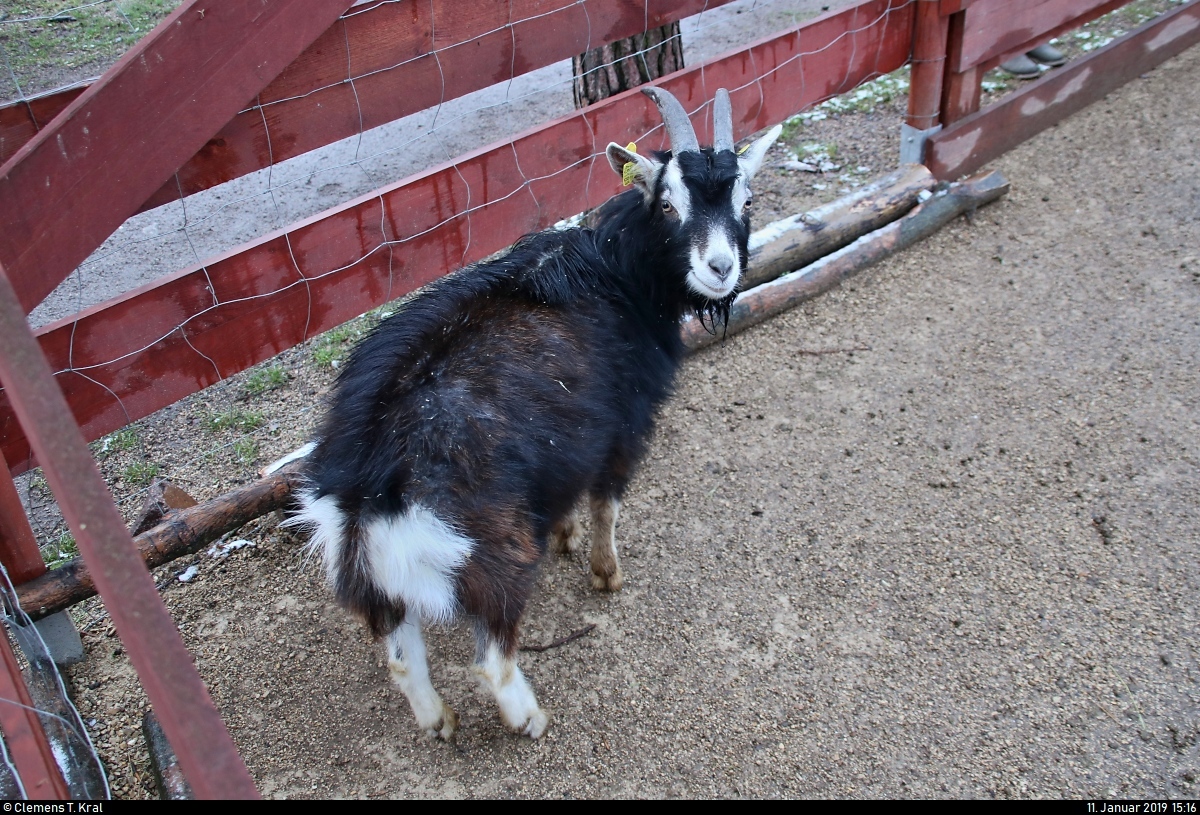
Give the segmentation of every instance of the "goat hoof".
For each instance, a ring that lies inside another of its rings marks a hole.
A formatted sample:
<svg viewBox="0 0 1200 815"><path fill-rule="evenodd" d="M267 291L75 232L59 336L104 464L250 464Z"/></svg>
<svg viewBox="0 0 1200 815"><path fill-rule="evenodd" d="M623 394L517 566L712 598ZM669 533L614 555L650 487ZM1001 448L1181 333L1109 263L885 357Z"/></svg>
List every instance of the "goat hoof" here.
<svg viewBox="0 0 1200 815"><path fill-rule="evenodd" d="M577 552L583 539L583 532L582 525L572 519L551 531L551 549L558 554L565 554Z"/></svg>
<svg viewBox="0 0 1200 815"><path fill-rule="evenodd" d="M446 742L453 742L460 722L455 710L444 704L442 717L432 725L426 728L426 732L429 737L440 739Z"/></svg>
<svg viewBox="0 0 1200 815"><path fill-rule="evenodd" d="M619 567L615 572L607 576L593 573L592 578L592 585L595 590L599 591L616 592L622 589L623 583L623 575Z"/></svg>
<svg viewBox="0 0 1200 815"><path fill-rule="evenodd" d="M521 734L535 740L541 738L547 730L551 720L549 714L539 708L530 717L522 729L520 729Z"/></svg>

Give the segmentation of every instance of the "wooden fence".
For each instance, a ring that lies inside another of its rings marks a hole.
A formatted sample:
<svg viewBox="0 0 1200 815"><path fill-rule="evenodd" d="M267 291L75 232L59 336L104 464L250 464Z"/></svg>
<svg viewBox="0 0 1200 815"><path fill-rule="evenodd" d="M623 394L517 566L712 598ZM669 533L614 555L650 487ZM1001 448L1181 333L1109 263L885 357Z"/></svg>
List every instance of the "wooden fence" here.
<svg viewBox="0 0 1200 815"><path fill-rule="evenodd" d="M349 5L348 0L283 0L270 6L213 0L186 3L94 84L0 108L0 452L0 558L20 582L45 571L9 476L41 463L188 779L201 796L251 795L254 788L141 563L85 444L500 248L525 233L597 205L618 189L602 155L609 140L659 147L663 139L654 106L638 92L626 92L502 142L479 149L32 332L23 318L131 215L589 49L721 4L721 0L520 0L493 2L407 0ZM983 110L978 110L983 70L1122 3L1085 0L861 0L662 79L693 115L702 141L708 136L710 99L718 87L730 88L739 139L912 61L913 73L907 124L927 134L926 161L940 178L963 175L1120 83L1195 42L1200 35L1198 0Z"/></svg>

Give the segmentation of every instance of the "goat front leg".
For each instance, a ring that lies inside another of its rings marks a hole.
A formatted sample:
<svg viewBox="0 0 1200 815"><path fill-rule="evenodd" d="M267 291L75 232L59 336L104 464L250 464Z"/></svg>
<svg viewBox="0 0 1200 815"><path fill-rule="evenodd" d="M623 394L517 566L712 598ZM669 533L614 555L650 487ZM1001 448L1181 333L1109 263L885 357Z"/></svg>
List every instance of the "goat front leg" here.
<svg viewBox="0 0 1200 815"><path fill-rule="evenodd" d="M410 704L419 725L429 736L452 742L459 723L458 717L454 710L444 702L432 685L429 673L426 648L420 626L420 622L410 610L403 623L388 635L389 669L393 680L404 693Z"/></svg>
<svg viewBox="0 0 1200 815"><path fill-rule="evenodd" d="M511 648L502 644L501 639L486 633L477 632L477 657L472 670L497 701L502 721L509 729L536 740L545 734L550 722L550 715L540 707L532 689L515 660L515 639Z"/></svg>
<svg viewBox="0 0 1200 815"><path fill-rule="evenodd" d="M590 501L592 517L592 539L591 562L593 589L614 592L620 590L623 584L623 577L618 560L615 539L615 526L620 504L616 497L592 495Z"/></svg>

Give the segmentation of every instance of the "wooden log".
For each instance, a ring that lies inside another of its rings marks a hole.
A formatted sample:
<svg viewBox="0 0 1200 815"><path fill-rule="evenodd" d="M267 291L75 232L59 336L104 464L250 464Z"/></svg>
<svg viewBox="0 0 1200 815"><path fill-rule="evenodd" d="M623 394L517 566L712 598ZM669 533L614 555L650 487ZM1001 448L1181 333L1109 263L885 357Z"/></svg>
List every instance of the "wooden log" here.
<svg viewBox="0 0 1200 815"><path fill-rule="evenodd" d="M582 108L617 94L683 69L684 63L680 23L676 21L587 51L572 58L573 82L573 95L576 108Z"/></svg>
<svg viewBox="0 0 1200 815"><path fill-rule="evenodd" d="M1006 193L1009 185L1000 173L996 172L946 187L908 214L805 268L744 292L734 305L726 334L735 333L829 289L874 262L929 235L961 213L972 210ZM163 523L133 538L149 569L198 549L255 518L288 505L294 489L302 483L301 461L309 446L284 459L288 463L265 478L197 506L172 512ZM18 587L20 606L36 620L95 595L94 585L83 559L76 559ZM683 325L684 341L692 351L716 341L692 318Z"/></svg>
<svg viewBox="0 0 1200 815"><path fill-rule="evenodd" d="M130 527L131 533L136 536L160 524L176 511L195 506L199 503L184 490L163 478L155 478L151 483L139 514Z"/></svg>
<svg viewBox="0 0 1200 815"><path fill-rule="evenodd" d="M182 771L175 753L165 735L157 718L152 710L147 710L143 716L142 731L148 749L152 771L162 800L194 800L195 796Z"/></svg>
<svg viewBox="0 0 1200 815"><path fill-rule="evenodd" d="M134 542L147 567L153 568L200 549L222 535L286 504L301 479L294 470L284 470L191 508L174 511L163 523L135 537ZM83 558L78 558L19 586L17 592L22 608L35 620L75 604L96 594L95 583Z"/></svg>
<svg viewBox="0 0 1200 815"><path fill-rule="evenodd" d="M911 79L906 123L916 130L926 130L938 125L947 50L949 17L939 13L938 0L919 0L916 15L911 63Z"/></svg>
<svg viewBox="0 0 1200 815"><path fill-rule="evenodd" d="M768 225L752 236L749 265L743 287L748 289L810 263L893 221L915 206L921 193L934 188L937 182L927 168L912 163L881 177L850 194L818 208Z"/></svg>
<svg viewBox="0 0 1200 815"><path fill-rule="evenodd" d="M827 291L876 262L928 236L957 216L994 200L1009 191L1009 184L998 171L947 186L905 216L859 239L853 243L803 268L744 292L733 305L726 331L710 334L693 318L686 320L683 327L684 342L692 352L745 329Z"/></svg>

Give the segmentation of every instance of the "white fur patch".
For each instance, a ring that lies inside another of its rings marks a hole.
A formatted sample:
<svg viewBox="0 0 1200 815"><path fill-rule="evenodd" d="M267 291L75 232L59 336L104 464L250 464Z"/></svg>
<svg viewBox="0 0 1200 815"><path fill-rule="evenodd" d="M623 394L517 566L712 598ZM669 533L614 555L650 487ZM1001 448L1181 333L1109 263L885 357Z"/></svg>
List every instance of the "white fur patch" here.
<svg viewBox="0 0 1200 815"><path fill-rule="evenodd" d="M406 617L405 621L389 635L389 669L393 679L407 697L420 727L431 734L447 739L451 738L457 725L457 716L444 702L432 685L429 674L426 649L418 621Z"/></svg>
<svg viewBox="0 0 1200 815"><path fill-rule="evenodd" d="M685 223L691 214L690 195L677 161L673 158L666 166L663 175L663 186L662 199L668 201L677 212L680 223Z"/></svg>
<svg viewBox="0 0 1200 815"><path fill-rule="evenodd" d="M379 518L370 522L364 532L364 548L371 573L377 585L392 599L400 599L424 620L443 622L452 618L459 608L454 589L454 574L463 566L474 548L474 542L458 533L423 506L415 504L401 517Z"/></svg>
<svg viewBox="0 0 1200 815"><path fill-rule="evenodd" d="M743 177L748 181L754 177L760 168L766 153L782 132L782 125L777 125L750 145L738 158L739 168Z"/></svg>
<svg viewBox="0 0 1200 815"><path fill-rule="evenodd" d="M295 450L281 458L273 462L260 470L260 475L267 476L272 474L291 462L307 457L317 446L317 441L312 441Z"/></svg>
<svg viewBox="0 0 1200 815"><path fill-rule="evenodd" d="M458 533L423 506L415 504L401 516L375 519L368 523L363 533L362 550L366 566L376 586L390 598L400 600L423 620L437 622L450 620L459 609L454 589L454 576L472 553L474 542ZM312 531L308 550L320 553L325 565L327 581L334 585L340 563L347 518L331 494L316 499L311 491L300 493L301 511L287 521L286 525L307 527Z"/></svg>
<svg viewBox="0 0 1200 815"><path fill-rule="evenodd" d="M686 283L694 292L710 299L721 299L733 291L740 277L739 251L723 229L717 228L708 233L706 245L702 248L694 244L689 253L690 268ZM713 266L728 269L727 275L723 280L714 270Z"/></svg>
<svg viewBox="0 0 1200 815"><path fill-rule="evenodd" d="M746 203L751 197L751 192L749 184L749 180L744 173L740 172L735 182L731 201L733 217L737 220L741 220L743 216Z"/></svg>

